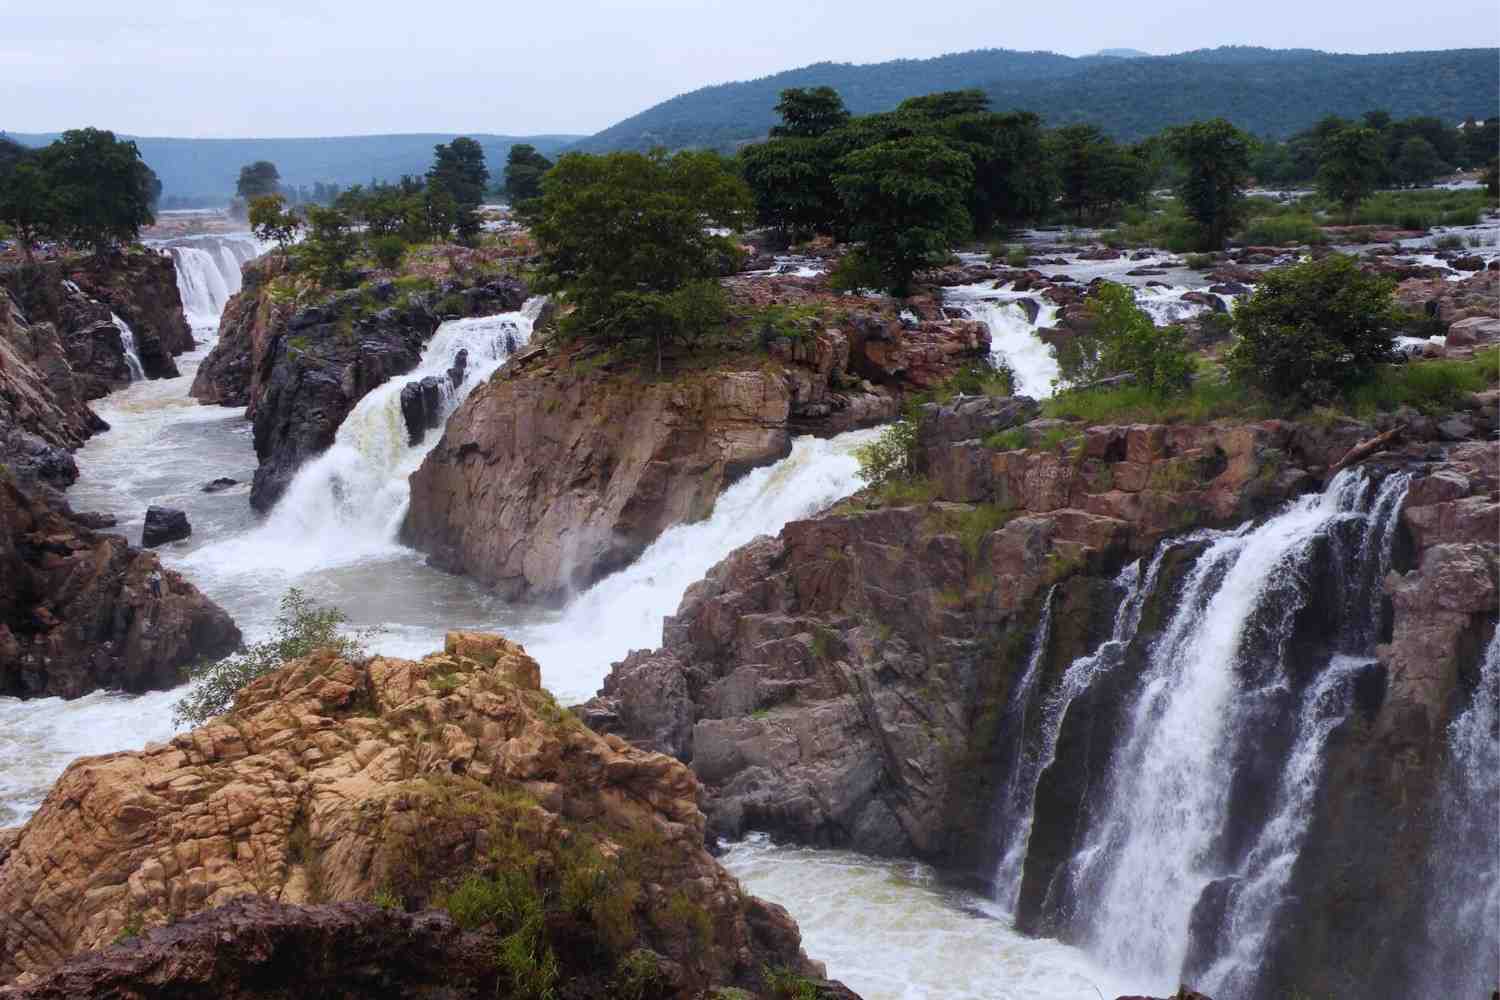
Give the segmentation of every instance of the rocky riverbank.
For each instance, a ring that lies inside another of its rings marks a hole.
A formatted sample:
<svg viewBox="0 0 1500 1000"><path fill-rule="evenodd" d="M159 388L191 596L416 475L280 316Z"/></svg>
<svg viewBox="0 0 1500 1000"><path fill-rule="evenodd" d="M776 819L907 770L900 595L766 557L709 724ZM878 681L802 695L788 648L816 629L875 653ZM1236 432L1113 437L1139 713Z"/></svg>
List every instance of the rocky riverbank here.
<svg viewBox="0 0 1500 1000"><path fill-rule="evenodd" d="M98 270L69 287L58 265L5 275L6 288L20 282L27 300L52 319L33 319L7 289L0 287L0 696L77 696L102 687L138 691L180 684L182 668L202 657L223 655L238 645L241 635L227 614L154 556L99 530L113 525L112 519L74 512L60 492L78 477L72 451L94 433L108 429L86 402L116 384L101 374L100 359L121 359L119 332L109 319L110 310L129 310L146 329L172 329L156 312L158 305L177 293L169 262L162 274L156 254L132 253L117 258L130 264L124 276L108 277ZM111 303L94 300L81 291L85 279L107 288L123 282L131 293L116 292Z"/></svg>
<svg viewBox="0 0 1500 1000"><path fill-rule="evenodd" d="M480 386L450 418L441 440L412 478L412 501L401 537L445 569L470 574L511 600L558 601L631 562L666 528L706 517L723 489L742 473L786 456L796 433L832 434L889 420L898 413L906 392L935 386L988 357L989 333L980 323L946 319L930 301L920 305L927 317L901 317L893 304L863 303L852 309L815 283L789 279L736 279L729 284L738 318L724 336L729 345L657 378L641 359L557 339L537 343Z"/></svg>
<svg viewBox="0 0 1500 1000"><path fill-rule="evenodd" d="M643 996L691 997L725 986L769 996L766 969L814 979L822 972L801 954L796 926L780 908L750 897L706 852L696 779L681 763L590 732L538 687L539 667L517 646L499 637L452 632L443 651L416 662L382 657L354 663L325 652L290 662L241 691L231 712L162 746L76 761L25 827L0 833L0 896L25 903L0 912L0 980L28 984L11 995L40 998L76 991L91 995L149 980L155 988L224 985L226 996L270 996L269 987L237 978L247 961L319 953L325 958L285 968L300 990L321 982L357 997L442 981L455 997L490 996L526 975L568 997L603 996L633 980ZM70 957L163 926L135 942L69 961ZM817 996L850 997L831 983Z"/></svg>

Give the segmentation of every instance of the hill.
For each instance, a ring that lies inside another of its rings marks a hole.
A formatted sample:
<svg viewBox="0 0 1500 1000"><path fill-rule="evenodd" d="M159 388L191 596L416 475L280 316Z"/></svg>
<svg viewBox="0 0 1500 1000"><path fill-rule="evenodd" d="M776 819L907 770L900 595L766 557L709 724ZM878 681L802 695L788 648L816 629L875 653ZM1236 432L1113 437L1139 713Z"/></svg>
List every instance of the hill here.
<svg viewBox="0 0 1500 1000"><path fill-rule="evenodd" d="M378 135L310 138L241 138L233 139L130 137L136 141L145 160L162 180L164 196L230 198L241 166L257 160L269 160L278 166L283 184L293 186L322 182L347 186L376 179L393 180L404 174L421 174L430 166L434 145L451 141L458 133ZM520 137L467 133L482 145L492 176L499 176L511 145L525 141L549 156L580 138L569 134ZM10 137L29 146L45 145L57 138L57 134L9 133Z"/></svg>
<svg viewBox="0 0 1500 1000"><path fill-rule="evenodd" d="M1132 48L1106 48L1092 54L1099 57L1122 58L1145 58L1152 57L1152 53Z"/></svg>
<svg viewBox="0 0 1500 1000"><path fill-rule="evenodd" d="M703 88L647 109L576 145L588 151L630 148L711 146L726 149L763 137L775 120L773 105L783 88L827 85L839 90L854 113L888 110L905 98L938 90L981 87L991 95L996 110L1036 110L1050 126L1088 120L1123 140L1134 140L1186 121L1221 115L1256 133L1283 137L1310 126L1325 114L1357 115L1372 108L1385 108L1398 117L1428 113L1457 122L1468 115L1487 117L1500 99L1500 50L1492 48L1362 55L1227 46L1167 56L1128 58L1105 54L1074 58L1053 53L983 50L923 60L904 60L868 65L820 63L758 79Z"/></svg>

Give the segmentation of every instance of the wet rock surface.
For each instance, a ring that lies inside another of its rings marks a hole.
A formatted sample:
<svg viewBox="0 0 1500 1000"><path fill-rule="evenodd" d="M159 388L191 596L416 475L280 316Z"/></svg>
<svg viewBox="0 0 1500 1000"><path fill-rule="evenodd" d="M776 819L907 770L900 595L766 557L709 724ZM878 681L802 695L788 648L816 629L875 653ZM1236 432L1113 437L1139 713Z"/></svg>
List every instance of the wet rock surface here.
<svg viewBox="0 0 1500 1000"><path fill-rule="evenodd" d="M153 506L147 508L144 519L141 545L145 548L151 548L189 537L193 532L186 513L180 509L157 506Z"/></svg>

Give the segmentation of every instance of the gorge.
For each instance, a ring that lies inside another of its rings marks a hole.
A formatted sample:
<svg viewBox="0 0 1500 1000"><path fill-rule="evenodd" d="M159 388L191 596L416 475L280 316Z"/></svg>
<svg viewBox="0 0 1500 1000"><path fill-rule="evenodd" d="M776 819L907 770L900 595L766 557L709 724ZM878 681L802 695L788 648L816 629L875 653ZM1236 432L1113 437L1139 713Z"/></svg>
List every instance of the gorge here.
<svg viewBox="0 0 1500 1000"><path fill-rule="evenodd" d="M547 307L511 286L420 317L400 356L362 381L318 374L346 367L336 314L301 326L241 285L241 269L262 247L237 234L168 245L184 315L199 342L154 373L137 335L144 380L112 375L93 409L110 430L69 439L79 471L66 499L132 537L151 502L185 509L195 533L157 554L255 639L266 637L285 587L302 587L380 633L373 667L326 663L261 683L251 731L225 724L174 738L171 691L1 701L0 823L39 822L0 837L0 883L16 894L75 892L89 865L44 876L38 844L65 841L73 828L46 794L72 757L146 747L71 768L53 797L80 799L162 779L90 777L130 769L247 767L279 739L277 698L373 734L432 772L405 698L442 731L441 769L479 779L512 767L553 823L574 822L551 796L585 778L489 754L463 727L479 715L540 734L551 710L530 694L503 718L480 697L486 669L527 691L530 673L600 735L561 726L601 769L637 769L641 799L663 780L674 790L675 851L716 887L702 901L721 940L796 966L799 946L776 917L726 906L728 878L699 847L724 837L723 868L797 918L803 951L862 995L1063 998L1196 987L1221 1000L1313 992L1388 996L1489 984L1498 883L1485 858L1495 804L1497 396L1492 388L1437 417L1407 415L1398 443L1340 469L1350 450L1398 426L1396 417L1085 425L1038 414L1057 369L1047 343L1079 320L1064 285L1165 265L1173 284L1136 293L1159 321L1207 315L1236 297L1166 254L1094 262L1057 247L1045 274L971 261L904 319L886 303L820 316L812 335L773 339L751 366L644 381L545 337ZM129 907L106 891L65 945L29 943L23 919L4 929L5 974L50 968L77 947L109 943L138 910L149 927L229 899L259 877L249 862L205 888L205 870L129 855ZM925 404L916 454L932 492L894 502L863 489L854 452L911 397L993 352L1017 373L1017 397L966 396ZM299 821L295 803L343 766L288 777L296 788L245 835L282 882L254 890L292 904L312 903L307 863L277 853ZM249 505L264 423L244 419L252 399L285 424L315 410L322 437L277 468L284 486L261 517ZM323 865L331 902L370 898L379 881L343 854ZM826 294L816 275L731 280L814 310ZM353 853L355 820L339 806L314 809L313 842ZM463 633L502 632L526 652L464 653ZM215 340L233 327L249 348L202 376ZM734 981L728 945L682 983ZM690 970L666 918L641 940ZM296 335L333 344L313 365L292 358ZM238 911L168 927L190 941L199 920L288 919ZM183 825L153 799L154 843ZM1441 275L1437 311L1462 301L1458 282ZM1483 271L1461 286L1485 304L1495 280ZM368 682L377 701L373 719L347 697ZM374 929L381 917L345 909L338 917ZM155 329L112 302L132 333Z"/></svg>

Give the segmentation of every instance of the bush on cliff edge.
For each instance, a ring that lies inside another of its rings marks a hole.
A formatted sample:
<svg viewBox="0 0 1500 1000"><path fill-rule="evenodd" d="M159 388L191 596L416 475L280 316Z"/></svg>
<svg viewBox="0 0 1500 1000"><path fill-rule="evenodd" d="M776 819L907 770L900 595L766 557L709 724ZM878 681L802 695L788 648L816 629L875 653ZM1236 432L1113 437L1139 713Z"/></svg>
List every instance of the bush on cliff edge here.
<svg viewBox="0 0 1500 1000"><path fill-rule="evenodd" d="M348 619L341 610L320 605L298 588L290 588L281 598L273 638L249 646L239 653L216 662L200 664L188 669L192 687L174 706L173 721L176 726L197 726L230 710L237 693L254 680L279 668L284 662L324 648L332 649L345 659L362 659L365 655L364 642L378 630L366 628L347 635L339 630Z"/></svg>

